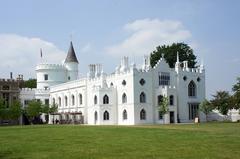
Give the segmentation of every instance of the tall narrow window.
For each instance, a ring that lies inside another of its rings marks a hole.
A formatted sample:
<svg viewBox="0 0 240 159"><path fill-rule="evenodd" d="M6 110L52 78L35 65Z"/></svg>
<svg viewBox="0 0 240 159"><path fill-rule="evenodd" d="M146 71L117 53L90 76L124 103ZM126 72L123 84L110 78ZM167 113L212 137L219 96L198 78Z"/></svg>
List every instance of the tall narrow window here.
<svg viewBox="0 0 240 159"><path fill-rule="evenodd" d="M159 75L159 85L165 86L166 85L170 85L170 73L166 72L160 72Z"/></svg>
<svg viewBox="0 0 240 159"><path fill-rule="evenodd" d="M161 111L158 111L158 116L159 120L162 120L163 119L163 115Z"/></svg>
<svg viewBox="0 0 240 159"><path fill-rule="evenodd" d="M94 103L96 106L97 102L97 96L95 94L94 99Z"/></svg>
<svg viewBox="0 0 240 159"><path fill-rule="evenodd" d="M140 112L140 120L146 120L146 112L143 108Z"/></svg>
<svg viewBox="0 0 240 159"><path fill-rule="evenodd" d="M140 103L146 103L146 96L144 92L141 92L140 97Z"/></svg>
<svg viewBox="0 0 240 159"><path fill-rule="evenodd" d="M107 111L105 111L103 115L103 120L109 120L109 112Z"/></svg>
<svg viewBox="0 0 240 159"><path fill-rule="evenodd" d="M127 112L124 108L123 115L122 113L123 117L123 120L127 120Z"/></svg>
<svg viewBox="0 0 240 159"><path fill-rule="evenodd" d="M53 105L55 105L55 98L52 99L53 103L52 101Z"/></svg>
<svg viewBox="0 0 240 159"><path fill-rule="evenodd" d="M48 80L48 74L44 74L44 79L45 81Z"/></svg>
<svg viewBox="0 0 240 159"><path fill-rule="evenodd" d="M194 118L199 116L199 113L198 115L199 111L199 104L195 103L189 103L189 120L193 120Z"/></svg>
<svg viewBox="0 0 240 159"><path fill-rule="evenodd" d="M82 94L79 94L79 104L82 105Z"/></svg>
<svg viewBox="0 0 240 159"><path fill-rule="evenodd" d="M104 95L103 100L103 104L109 104L109 97L106 95Z"/></svg>
<svg viewBox="0 0 240 159"><path fill-rule="evenodd" d="M174 104L174 97L175 96L171 95L169 97L169 105L173 106Z"/></svg>
<svg viewBox="0 0 240 159"><path fill-rule="evenodd" d="M158 97L158 104L160 104L162 102L163 98L162 94L161 96L160 94Z"/></svg>
<svg viewBox="0 0 240 159"><path fill-rule="evenodd" d="M58 97L58 104L60 108L61 105L61 97Z"/></svg>
<svg viewBox="0 0 240 159"><path fill-rule="evenodd" d="M7 85L3 85L5 86L2 86L2 90L9 90L11 88Z"/></svg>
<svg viewBox="0 0 240 159"><path fill-rule="evenodd" d="M97 111L95 111L94 115L95 125L97 121L98 120L98 116Z"/></svg>
<svg viewBox="0 0 240 159"><path fill-rule="evenodd" d="M65 106L69 105L68 104L68 99L66 95L65 97Z"/></svg>
<svg viewBox="0 0 240 159"><path fill-rule="evenodd" d="M75 97L76 96L72 95L72 106L76 105L75 104Z"/></svg>
<svg viewBox="0 0 240 159"><path fill-rule="evenodd" d="M127 103L127 97L125 93L123 93L122 98L122 103Z"/></svg>
<svg viewBox="0 0 240 159"><path fill-rule="evenodd" d="M45 99L45 103L44 101L45 105L49 105L49 99Z"/></svg>
<svg viewBox="0 0 240 159"><path fill-rule="evenodd" d="M188 86L188 96L191 97L196 97L196 86L194 82L195 81L191 81Z"/></svg>

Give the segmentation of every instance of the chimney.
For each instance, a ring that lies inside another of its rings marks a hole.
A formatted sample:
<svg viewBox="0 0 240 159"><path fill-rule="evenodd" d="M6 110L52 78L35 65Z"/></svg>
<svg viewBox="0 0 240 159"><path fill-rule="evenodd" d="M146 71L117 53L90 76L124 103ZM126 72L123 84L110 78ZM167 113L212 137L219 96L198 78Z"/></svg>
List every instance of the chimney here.
<svg viewBox="0 0 240 159"><path fill-rule="evenodd" d="M14 73L10 72L10 79L13 79L13 74Z"/></svg>

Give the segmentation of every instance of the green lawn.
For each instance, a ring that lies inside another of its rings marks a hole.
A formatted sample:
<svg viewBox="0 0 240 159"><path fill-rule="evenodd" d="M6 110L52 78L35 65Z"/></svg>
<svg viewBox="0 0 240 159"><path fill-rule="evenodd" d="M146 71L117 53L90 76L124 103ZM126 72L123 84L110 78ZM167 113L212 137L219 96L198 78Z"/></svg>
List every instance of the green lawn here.
<svg viewBox="0 0 240 159"><path fill-rule="evenodd" d="M68 158L70 159L79 158L88 159L86 158L122 159L129 158L144 159L159 158L188 159L197 158L201 159L208 158L210 159L215 158L228 158L235 159L240 158L240 123L211 123L209 124L204 124L194 125L190 124L186 125L171 125L137 126L90 126L68 125L61 125L27 126L20 126L0 127L0 158L9 159L7 158L24 159L39 159L37 158L62 159Z"/></svg>

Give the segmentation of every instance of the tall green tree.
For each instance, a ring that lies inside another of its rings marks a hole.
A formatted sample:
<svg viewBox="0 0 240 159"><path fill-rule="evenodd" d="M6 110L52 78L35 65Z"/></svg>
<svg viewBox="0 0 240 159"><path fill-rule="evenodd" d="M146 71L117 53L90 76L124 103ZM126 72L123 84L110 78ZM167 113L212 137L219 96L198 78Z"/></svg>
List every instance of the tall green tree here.
<svg viewBox="0 0 240 159"><path fill-rule="evenodd" d="M232 99L233 101L233 108L238 109L239 109L240 109L240 82L240 77L237 78L237 83L233 85L232 91L234 92ZM239 110L239 114L240 112L240 110Z"/></svg>
<svg viewBox="0 0 240 159"><path fill-rule="evenodd" d="M168 98L165 96L164 95L158 106L158 109L160 113L162 116L169 112L169 106L168 108L169 103ZM164 121L165 123L165 118Z"/></svg>
<svg viewBox="0 0 240 159"><path fill-rule="evenodd" d="M31 100L26 108L26 111L27 115L30 119L32 122L34 119L35 118L39 118L42 112L42 105L41 101L33 100L32 101Z"/></svg>
<svg viewBox="0 0 240 159"><path fill-rule="evenodd" d="M200 103L200 109L199 107L200 111L202 111L206 116L206 121L208 121L208 115L213 109L213 107L211 103L206 99Z"/></svg>
<svg viewBox="0 0 240 159"><path fill-rule="evenodd" d="M9 110L9 118L13 120L16 120L20 118L18 117L20 117L22 113L21 104L19 100L14 100L16 101L12 101L14 102L10 105Z"/></svg>
<svg viewBox="0 0 240 159"><path fill-rule="evenodd" d="M49 111L48 113L51 114L56 113L58 109L58 105L54 103L50 106Z"/></svg>
<svg viewBox="0 0 240 159"><path fill-rule="evenodd" d="M224 91L217 91L215 95L213 95L214 99L212 100L211 101L212 105L217 109L218 109L221 114L226 115L227 115L228 112L231 108L232 110L231 97L229 93L230 92Z"/></svg>
<svg viewBox="0 0 240 159"><path fill-rule="evenodd" d="M37 84L37 80L35 79L30 79L26 81L24 81L24 87L27 88L36 88Z"/></svg>
<svg viewBox="0 0 240 159"><path fill-rule="evenodd" d="M154 67L163 54L166 61L172 69L174 67L176 62L177 56L177 51L179 54L179 60L180 62L184 61L188 61L188 65L190 68L194 68L196 63L196 56L195 56L192 48L188 45L184 43L174 43L171 45L167 45L157 46L155 51L152 52L150 58L151 66Z"/></svg>
<svg viewBox="0 0 240 159"><path fill-rule="evenodd" d="M0 97L0 119L5 120L3 119L8 119L9 117L9 111L6 106L4 102L4 99Z"/></svg>

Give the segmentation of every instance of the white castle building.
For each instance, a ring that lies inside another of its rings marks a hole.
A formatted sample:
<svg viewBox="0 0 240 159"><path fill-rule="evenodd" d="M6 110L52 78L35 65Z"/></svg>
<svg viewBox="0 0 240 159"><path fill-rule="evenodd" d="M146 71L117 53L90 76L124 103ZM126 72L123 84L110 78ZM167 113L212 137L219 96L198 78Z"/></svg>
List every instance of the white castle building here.
<svg viewBox="0 0 240 159"><path fill-rule="evenodd" d="M129 61L128 57L123 57L120 64L111 75L104 73L101 64L90 64L88 75L84 78L78 78L78 61L71 41L66 59L63 64L51 64L41 63L36 66L37 82L37 88L32 90L28 89L23 89L20 94L23 105L26 105L28 100L35 99L41 100L45 104L58 104L58 114L49 116L49 121L50 125L56 119L64 123L75 122L77 121L84 124L99 125L111 124L122 125L148 124L163 123L192 122L195 117L199 117L202 121L206 119L203 113L198 113L199 105L205 98L205 70L202 64L196 68L189 68L187 60L181 63L177 54L177 61L174 68L170 68L163 57L158 61L156 65L152 68L150 64L150 56L144 56L143 64L141 68L137 68L135 64L129 65ZM169 112L162 116L159 112L159 103L164 95L169 98Z"/></svg>

